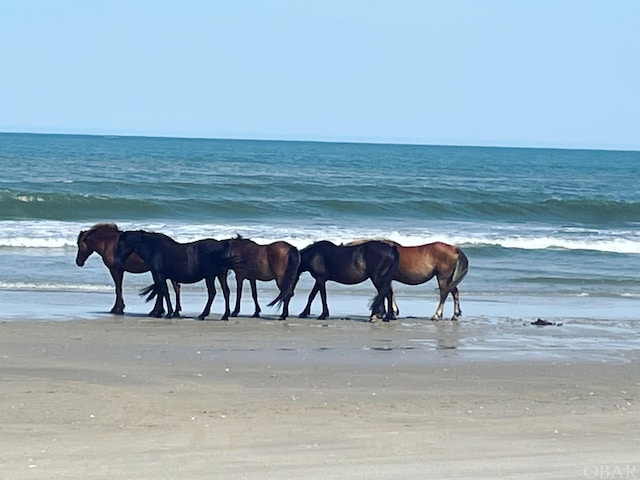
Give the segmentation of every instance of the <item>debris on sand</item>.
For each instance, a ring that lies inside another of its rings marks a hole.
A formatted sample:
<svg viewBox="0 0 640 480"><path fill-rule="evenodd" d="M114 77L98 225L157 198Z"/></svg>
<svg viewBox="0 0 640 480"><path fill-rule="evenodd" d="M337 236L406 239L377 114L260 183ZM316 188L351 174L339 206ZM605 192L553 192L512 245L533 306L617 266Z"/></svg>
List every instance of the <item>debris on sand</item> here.
<svg viewBox="0 0 640 480"><path fill-rule="evenodd" d="M536 325L540 327L545 327L549 325L554 325L558 327L562 325L562 323L557 323L551 322L547 320L543 320L542 318L538 318L535 322L531 322L531 325Z"/></svg>

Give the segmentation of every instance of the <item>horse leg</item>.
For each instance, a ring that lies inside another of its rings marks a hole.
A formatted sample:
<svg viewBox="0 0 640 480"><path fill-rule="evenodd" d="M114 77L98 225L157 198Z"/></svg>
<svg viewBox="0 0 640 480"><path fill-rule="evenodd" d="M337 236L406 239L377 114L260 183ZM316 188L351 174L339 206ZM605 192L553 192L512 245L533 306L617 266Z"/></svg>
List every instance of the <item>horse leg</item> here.
<svg viewBox="0 0 640 480"><path fill-rule="evenodd" d="M459 292L457 287L455 287L451 292L451 294L454 300L454 312L452 317L452 321L457 321L458 319L462 314L459 301Z"/></svg>
<svg viewBox="0 0 640 480"><path fill-rule="evenodd" d="M174 317L179 317L182 309L181 305L180 290L181 292L180 284L177 282L172 280L171 282L175 293L176 299L176 304L174 312Z"/></svg>
<svg viewBox="0 0 640 480"><path fill-rule="evenodd" d="M211 306L215 297L216 293L214 281L216 277L208 277L205 279L207 290L208 296L207 301L205 307L203 311L197 318L199 320L203 320L209 315Z"/></svg>
<svg viewBox="0 0 640 480"><path fill-rule="evenodd" d="M392 306L389 307L395 316L399 315L399 308L397 304L395 295L392 290L388 303Z"/></svg>
<svg viewBox="0 0 640 480"><path fill-rule="evenodd" d="M279 320L285 320L289 315L289 304L291 299L290 295L289 297L285 298L283 302L283 307L281 315L279 316Z"/></svg>
<svg viewBox="0 0 640 480"><path fill-rule="evenodd" d="M155 296L156 297L153 309L148 313L149 317L161 318L164 311L164 295L163 284L166 288L165 280L159 275L153 272L152 273L152 277L154 282Z"/></svg>
<svg viewBox="0 0 640 480"><path fill-rule="evenodd" d="M167 310L166 318L172 318L176 316L177 312L173 310L170 296L166 280L162 279L162 286L161 293L158 297L160 310L159 311L161 317L163 306L163 298L166 302Z"/></svg>
<svg viewBox="0 0 640 480"><path fill-rule="evenodd" d="M387 303L389 306L389 310L385 316L385 320L396 320L399 310L396 303L395 299L395 295L392 289L391 284L389 287L389 292L387 296ZM381 310L384 311L384 301Z"/></svg>
<svg viewBox="0 0 640 480"><path fill-rule="evenodd" d="M326 287L326 283L324 282L323 282L320 287L320 292L322 303L322 307L323 309L321 314L318 318L319 320L323 320L327 318L329 315L329 311L327 301Z"/></svg>
<svg viewBox="0 0 640 480"><path fill-rule="evenodd" d="M255 279L249 279L250 283L252 296L254 303L255 310L253 316L255 318L259 318L261 310L258 302L257 287L257 283Z"/></svg>
<svg viewBox="0 0 640 480"><path fill-rule="evenodd" d="M173 311L166 283L166 279L159 275L153 273L153 277L156 293L156 298L154 308L149 312L148 316L152 317L161 318L164 311L164 303L166 299L168 311L167 314L167 318L171 318L173 314Z"/></svg>
<svg viewBox="0 0 640 480"><path fill-rule="evenodd" d="M319 280L316 280L316 281L309 295L307 303L303 311L299 314L299 318L307 318L310 313L311 309L311 305L317 294L319 290Z"/></svg>
<svg viewBox="0 0 640 480"><path fill-rule="evenodd" d="M115 302L110 312L111 313L119 315L123 315L125 306L122 293L122 286L123 282L124 270L122 269L108 268L114 282L115 286L115 293L116 297Z"/></svg>
<svg viewBox="0 0 640 480"><path fill-rule="evenodd" d="M289 315L289 304L293 295L293 288L290 293L283 297L282 304L282 311L278 319L281 320L285 320ZM282 295L283 288L287 288L284 286L280 283L284 283L284 279L281 278L281 280L276 279L276 283Z"/></svg>
<svg viewBox="0 0 640 480"><path fill-rule="evenodd" d="M386 323L390 320L395 320L395 316L393 315L392 304L392 296L393 294L390 288L388 292L384 292L384 289L377 282L373 282L378 292L371 306L371 313L369 319L370 322L376 322L378 318L382 318ZM385 310L385 299L389 307L389 308Z"/></svg>
<svg viewBox="0 0 640 480"><path fill-rule="evenodd" d="M371 276L371 280L377 290L377 294L371 306L370 322L376 322L377 317L381 317L385 322L396 319L393 306L395 302L389 271L384 275L375 279ZM387 303L388 309L385 309L385 299Z"/></svg>
<svg viewBox="0 0 640 480"><path fill-rule="evenodd" d="M447 289L448 283L447 279L443 279L439 277L437 278L439 287L440 295L439 303L434 314L430 319L434 321L441 320L443 316L443 309L445 301L449 293Z"/></svg>
<svg viewBox="0 0 640 480"><path fill-rule="evenodd" d="M227 273L225 272L218 277L221 287L222 290L225 306L225 311L220 320L228 320L230 313L230 289L228 285L227 278ZM214 296L215 294L215 287L214 289Z"/></svg>
<svg viewBox="0 0 640 480"><path fill-rule="evenodd" d="M241 300L242 292L242 288L244 277L237 274L236 272L236 301L235 306L233 311L230 315L233 317L239 316Z"/></svg>

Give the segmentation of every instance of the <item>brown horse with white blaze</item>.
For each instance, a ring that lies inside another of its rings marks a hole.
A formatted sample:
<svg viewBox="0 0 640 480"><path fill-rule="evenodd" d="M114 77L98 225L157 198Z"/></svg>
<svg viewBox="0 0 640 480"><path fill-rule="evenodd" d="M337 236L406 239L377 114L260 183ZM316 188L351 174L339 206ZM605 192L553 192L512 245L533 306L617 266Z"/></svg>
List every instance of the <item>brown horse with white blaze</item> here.
<svg viewBox="0 0 640 480"><path fill-rule="evenodd" d="M75 262L77 266L82 267L86 261L94 252L98 254L109 271L114 282L116 299L114 305L110 311L112 313L122 315L125 307L122 292L124 271L137 274L148 272L150 269L139 256L134 253L125 261L123 266L115 266L115 252L118 240L122 232L115 223L99 223L94 225L88 230L81 231L77 238L77 245L78 249ZM173 286L176 296L176 310L180 311L181 307L180 298L180 285L173 281Z"/></svg>
<svg viewBox="0 0 640 480"><path fill-rule="evenodd" d="M257 281L268 281L275 280L280 292L268 305L282 304L282 310L279 320L285 320L289 314L289 303L294 293L294 289L298 278L298 269L300 262L300 253L296 247L284 241L278 241L265 245L261 245L249 239L244 238L239 235L229 240L232 258L236 259L236 266L232 267L236 278L236 300L235 307L229 316L236 317L239 313L240 309L243 280L249 280L255 308L253 317L259 317L261 310L258 302L257 287ZM220 282L226 282L226 272L218 278Z"/></svg>
<svg viewBox="0 0 640 480"><path fill-rule="evenodd" d="M437 242L416 246L403 246L391 240L385 240L390 244L395 245L399 254L398 266L393 279L401 283L411 285L417 285L425 283L435 277L437 278L440 294L439 303L431 320L442 320L444 303L449 293L453 296L454 306L452 320L457 320L462 313L460 307L458 285L467 275L469 266L468 258L459 247L441 242ZM393 296L393 310L397 314L398 310L395 301L395 296Z"/></svg>

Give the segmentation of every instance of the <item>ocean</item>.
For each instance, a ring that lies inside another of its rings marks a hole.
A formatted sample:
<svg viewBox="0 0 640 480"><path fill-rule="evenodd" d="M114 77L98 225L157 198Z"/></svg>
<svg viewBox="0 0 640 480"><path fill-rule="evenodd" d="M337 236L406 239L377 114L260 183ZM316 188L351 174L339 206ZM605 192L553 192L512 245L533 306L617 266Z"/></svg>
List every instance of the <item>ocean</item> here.
<svg viewBox="0 0 640 480"><path fill-rule="evenodd" d="M268 141L27 134L0 134L0 296L5 304L0 319L22 318L29 312L55 309L42 304L37 293L46 292L83 299L82 293L102 293L106 311L111 307L113 286L107 271L95 254L82 269L74 264L77 234L98 222L116 222L121 229L145 229L162 232L184 242L206 237L222 239L239 234L263 244L282 239L300 248L323 238L337 243L366 238L390 238L408 246L438 241L460 245L470 260L469 274L459 287L464 321L510 318L584 318L633 321L640 320L640 152ZM414 287L396 285L402 316L431 316L437 303L436 281ZM150 283L150 274L125 276L126 311L150 309L135 298L138 289ZM370 283L353 286L331 285L332 292L368 296L374 292ZM302 279L292 303L292 314L302 310L312 280ZM260 284L262 309L276 289L273 282ZM186 288L195 292L204 291L204 283ZM451 299L445 306L445 316L451 316ZM76 313L81 315L83 300L79 300ZM191 308L198 314L200 301Z"/></svg>

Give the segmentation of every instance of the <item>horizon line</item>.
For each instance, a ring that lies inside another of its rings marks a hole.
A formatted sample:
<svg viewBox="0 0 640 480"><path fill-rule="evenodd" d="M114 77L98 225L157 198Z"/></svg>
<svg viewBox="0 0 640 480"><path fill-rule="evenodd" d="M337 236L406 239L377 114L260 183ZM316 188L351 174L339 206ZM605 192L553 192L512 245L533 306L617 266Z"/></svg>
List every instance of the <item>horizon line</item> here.
<svg viewBox="0 0 640 480"><path fill-rule="evenodd" d="M640 146L630 147L556 146L549 145L541 146L525 144L473 143L450 143L446 141L440 143L422 142L410 139L402 140L398 139L394 140L352 139L315 139L311 137L291 138L286 135L280 136L251 137L245 136L210 136L195 134L152 134L130 133L100 133L78 132L12 130L0 130L0 134L37 135L82 136L96 137L151 138L163 139L206 140L253 141L323 143L346 144L379 145L416 146L435 147L489 148L498 148L560 150L609 151L632 152L640 152Z"/></svg>

